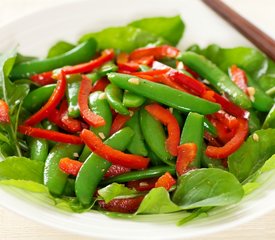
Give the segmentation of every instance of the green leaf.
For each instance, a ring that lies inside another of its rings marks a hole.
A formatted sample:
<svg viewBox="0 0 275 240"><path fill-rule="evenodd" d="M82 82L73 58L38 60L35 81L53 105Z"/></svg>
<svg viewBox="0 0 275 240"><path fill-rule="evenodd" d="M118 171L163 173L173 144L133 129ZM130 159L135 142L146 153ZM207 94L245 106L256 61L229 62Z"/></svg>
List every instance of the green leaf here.
<svg viewBox="0 0 275 240"><path fill-rule="evenodd" d="M275 129L268 129L262 130L255 131L237 151L231 155L230 155L228 159L229 171L235 175L241 183L245 180L251 175L257 171L258 169L262 167L266 160L272 156L275 152Z"/></svg>
<svg viewBox="0 0 275 240"><path fill-rule="evenodd" d="M160 37L154 35L144 30L129 26L124 27L113 27L107 28L101 31L93 33L89 33L82 36L79 41L82 42L87 40L91 38L95 38L98 43L98 48L101 49L112 48L123 51L130 52L137 48L143 47L151 43L157 43L155 42L161 43L159 42L165 43L166 41Z"/></svg>
<svg viewBox="0 0 275 240"><path fill-rule="evenodd" d="M10 143L10 142L7 136L0 132L0 141L4 142L8 144Z"/></svg>
<svg viewBox="0 0 275 240"><path fill-rule="evenodd" d="M38 58L31 56L26 56L19 53L17 53L17 58L16 56L15 64L18 64L23 62L30 61Z"/></svg>
<svg viewBox="0 0 275 240"><path fill-rule="evenodd" d="M0 184L5 185L7 185L15 187L28 191L39 193L48 193L48 188L45 186L39 183L33 181L25 180L21 180L9 179L7 180L0 180Z"/></svg>
<svg viewBox="0 0 275 240"><path fill-rule="evenodd" d="M190 209L202 207L222 206L227 205L233 204L239 202L242 198L244 193L241 185L238 181L233 174L220 169L214 168L210 168L208 169L200 169L191 171L181 176L178 181L177 187L173 196L172 200L177 204L183 209Z"/></svg>
<svg viewBox="0 0 275 240"><path fill-rule="evenodd" d="M261 88L266 91L274 87L275 85L275 74L267 74L263 75L259 80L258 78L258 82Z"/></svg>
<svg viewBox="0 0 275 240"><path fill-rule="evenodd" d="M153 188L145 197L141 203L136 213L137 214L152 214L169 213L179 211L181 210L181 208L171 201L170 198L169 194L165 188L161 187L159 188Z"/></svg>
<svg viewBox="0 0 275 240"><path fill-rule="evenodd" d="M106 203L110 202L113 199L120 196L125 196L129 195L136 194L136 191L125 187L125 185L116 183L113 183L103 188L98 191L99 195L103 198Z"/></svg>
<svg viewBox="0 0 275 240"><path fill-rule="evenodd" d="M51 58L65 53L69 51L75 47L75 45L71 44L71 43L63 41L60 41L56 43L49 49L47 56L47 58Z"/></svg>
<svg viewBox="0 0 275 240"><path fill-rule="evenodd" d="M176 15L178 16L168 17L160 17L146 18L134 21L129 24L129 26L132 26L146 31L163 38L173 45L177 45L177 44L180 40L183 34L185 26L180 16Z"/></svg>
<svg viewBox="0 0 275 240"><path fill-rule="evenodd" d="M43 163L39 161L33 161L27 158L13 156L15 157L9 157L4 160L4 161L0 162L0 180L8 179L21 180L26 180L33 181L39 183L43 183L43 179L44 163Z"/></svg>

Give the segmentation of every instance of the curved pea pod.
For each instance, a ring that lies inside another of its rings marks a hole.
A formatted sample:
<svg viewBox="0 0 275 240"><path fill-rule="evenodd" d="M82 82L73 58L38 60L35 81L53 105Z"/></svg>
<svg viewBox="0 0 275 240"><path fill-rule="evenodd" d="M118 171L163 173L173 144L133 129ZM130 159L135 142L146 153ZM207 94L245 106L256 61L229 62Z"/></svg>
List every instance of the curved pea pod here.
<svg viewBox="0 0 275 240"><path fill-rule="evenodd" d="M85 206L90 204L92 200L93 194L94 194L99 183L111 165L111 163L95 154L91 153L82 166L76 178L75 187L76 196L81 203ZM126 127L117 132L104 142L106 144L113 148L121 151L125 150L127 146L133 137L134 133L129 127Z"/></svg>
<svg viewBox="0 0 275 240"><path fill-rule="evenodd" d="M100 91L97 91L89 95L89 106L92 111L98 115L99 115L104 118L105 122L105 125L100 127L95 128L90 126L90 130L94 132L97 135L102 138L102 137L106 138L109 137L111 127L112 123L112 115L110 107L107 100L106 99L105 93ZM85 161L85 159L89 156L91 152L89 148L85 146L79 159L81 161Z"/></svg>
<svg viewBox="0 0 275 240"><path fill-rule="evenodd" d="M183 128L181 137L180 142L180 144L189 143L195 143L197 147L197 153L195 159L191 162L189 166L199 168L201 164L202 152L203 137L204 129L204 116L203 116L199 114L190 112L187 117Z"/></svg>
<svg viewBox="0 0 275 240"><path fill-rule="evenodd" d="M251 102L245 93L239 88L238 88L236 84L232 82L226 74L213 63L204 57L193 52L184 52L180 55L179 60L180 60L189 67L196 72L201 76L209 81L211 85L213 85L215 89L217 89L221 94L225 93L229 97L232 102L241 107L247 109L251 107Z"/></svg>
<svg viewBox="0 0 275 240"><path fill-rule="evenodd" d="M75 196L75 179L71 178L69 178L68 177L67 182L65 186L63 194L66 196Z"/></svg>
<svg viewBox="0 0 275 240"><path fill-rule="evenodd" d="M166 173L167 172L172 173L170 174L175 175L176 171L174 166L155 166L157 167L152 167L148 169L144 170L134 171L119 175L105 180L100 183L103 185L105 185L110 184L114 182L121 183L127 182L135 180L139 180L148 178L159 177Z"/></svg>
<svg viewBox="0 0 275 240"><path fill-rule="evenodd" d="M31 112L35 112L39 110L42 106L42 105L46 103L52 94L55 88L56 88L56 84L49 84L51 85L46 85L38 88L30 92L24 99L22 105L25 109Z"/></svg>
<svg viewBox="0 0 275 240"><path fill-rule="evenodd" d="M250 112L248 121L249 127L249 132L252 133L256 131L257 130L261 129L261 122L255 111L251 109L250 111L249 109L249 114Z"/></svg>
<svg viewBox="0 0 275 240"><path fill-rule="evenodd" d="M123 98L123 93L122 89L121 89L117 86L113 84L109 84L105 89L106 96L109 103L112 108L117 112L123 115L129 115L129 113L128 109L124 106L122 102Z"/></svg>
<svg viewBox="0 0 275 240"><path fill-rule="evenodd" d="M134 108L139 107L144 103L146 99L143 97L135 94L128 91L125 91L123 97L123 105L128 108L128 107L132 107Z"/></svg>
<svg viewBox="0 0 275 240"><path fill-rule="evenodd" d="M143 135L146 142L150 149L166 164L174 166L175 162L171 159L173 158L167 150L165 145L166 137L164 129L162 124L147 112L145 109L141 109L140 112L140 124Z"/></svg>
<svg viewBox="0 0 275 240"><path fill-rule="evenodd" d="M158 166L163 165L163 161L147 146L148 152L148 156L150 160L150 165L153 166Z"/></svg>
<svg viewBox="0 0 275 240"><path fill-rule="evenodd" d="M32 75L35 74L49 71L69 65L75 65L80 63L89 61L95 55L96 51L97 44L94 39L90 39L82 43L77 46L71 50L65 53L51 58L35 60L30 61L21 63L14 66L10 75L11 79L27 78Z"/></svg>
<svg viewBox="0 0 275 240"><path fill-rule="evenodd" d="M248 86L252 88L253 92L255 92L251 98L252 105L256 110L264 112L268 112L272 107L274 103L273 99L265 93L255 81L247 74L245 75L247 75L248 85Z"/></svg>
<svg viewBox="0 0 275 240"><path fill-rule="evenodd" d="M65 157L72 158L79 154L83 146L79 145L65 144L57 143L51 150L45 162L44 175L44 185L46 185L51 193L58 196L62 194L66 185L68 175L60 170L59 165L59 163L60 159Z"/></svg>
<svg viewBox="0 0 275 240"><path fill-rule="evenodd" d="M58 130L58 126L46 119L42 121L42 125L44 129L49 130L59 131ZM53 141L48 141L48 145L49 149L56 145L58 143Z"/></svg>
<svg viewBox="0 0 275 240"><path fill-rule="evenodd" d="M217 136L217 130L213 124L206 118L204 118L204 124L203 122L204 128L205 130L212 134L212 136L215 136L213 137Z"/></svg>
<svg viewBox="0 0 275 240"><path fill-rule="evenodd" d="M131 141L127 147L127 150L131 153L136 155L147 156L148 154L147 148L146 148L140 125L139 116L139 111L136 111L129 121L126 122L125 126L127 126L131 128L134 132L134 135Z"/></svg>
<svg viewBox="0 0 275 240"><path fill-rule="evenodd" d="M265 129L268 128L275 128L275 104L274 104L267 116L263 124L263 127L261 127Z"/></svg>
<svg viewBox="0 0 275 240"><path fill-rule="evenodd" d="M173 115L176 119L178 123L180 128L182 128L184 124L185 119L186 118L182 116L180 112L181 111L179 111L176 109L172 109L172 113Z"/></svg>
<svg viewBox="0 0 275 240"><path fill-rule="evenodd" d="M80 87L81 77L80 75L76 75L74 79L70 79L69 81L67 77L67 80L68 80L66 92L66 96L68 104L68 116L74 118L76 118L80 116L80 111L78 103L78 95ZM80 76L80 79L77 77ZM72 76L74 75L69 75Z"/></svg>
<svg viewBox="0 0 275 240"><path fill-rule="evenodd" d="M203 114L210 114L216 112L220 109L220 104L213 103L198 97L178 90L167 86L163 84L156 83L148 81L144 79L125 74L113 73L108 74L108 79L114 84L121 88L132 92L158 102L166 105L170 107L175 108L181 111L186 112L194 111Z"/></svg>
<svg viewBox="0 0 275 240"><path fill-rule="evenodd" d="M30 137L28 139L29 150L30 152L30 157L33 161L34 160L45 162L46 159L48 155L49 147L48 141L46 139L42 139Z"/></svg>

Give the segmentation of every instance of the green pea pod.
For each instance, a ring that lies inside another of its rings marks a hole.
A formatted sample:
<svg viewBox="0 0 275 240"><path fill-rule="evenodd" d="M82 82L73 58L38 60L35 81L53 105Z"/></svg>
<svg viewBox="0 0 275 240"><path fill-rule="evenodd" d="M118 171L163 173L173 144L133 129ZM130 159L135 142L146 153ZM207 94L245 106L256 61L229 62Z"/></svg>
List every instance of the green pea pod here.
<svg viewBox="0 0 275 240"><path fill-rule="evenodd" d="M59 167L59 163L60 159L65 157L72 158L80 152L83 146L79 145L65 144L61 143L57 143L51 150L45 162L44 175L44 185L46 185L51 193L54 195L60 196L63 192L67 181L68 175L60 170Z"/></svg>
<svg viewBox="0 0 275 240"><path fill-rule="evenodd" d="M68 105L68 116L73 117L71 118L76 118L80 116L80 111L78 103L78 95L80 87L80 81L75 81L67 84L66 97L67 97Z"/></svg>
<svg viewBox="0 0 275 240"><path fill-rule="evenodd" d="M75 65L80 63L89 61L95 55L96 51L97 44L94 39L90 39L82 43L77 46L71 50L65 53L51 58L35 60L30 61L21 63L14 66L10 75L11 79L18 79L27 78L32 75L35 74L49 71L60 68L64 66L71 65Z"/></svg>
<svg viewBox="0 0 275 240"><path fill-rule="evenodd" d="M89 95L89 106L92 111L98 115L99 115L104 118L105 121L105 125L100 127L94 128L95 127L90 127L91 132L92 131L98 136L102 138L104 136L105 138L109 137L111 127L112 123L112 115L110 107L107 100L106 101L105 93L100 91L97 91ZM89 156L91 152L89 148L86 145L83 150L79 159L81 161L85 161L85 159Z"/></svg>
<svg viewBox="0 0 275 240"><path fill-rule="evenodd" d="M48 141L46 139L42 139L38 138L28 137L28 142L30 154L30 158L33 160L35 160L45 162L46 158L47 159L49 147Z"/></svg>
<svg viewBox="0 0 275 240"><path fill-rule="evenodd" d="M107 75L111 82L119 87L150 99L166 105L170 107L175 108L181 111L186 112L194 111L203 114L210 114L216 112L220 109L220 105L208 101L184 92L178 90L167 86L166 85L152 82L136 77L131 76L131 75L115 73L111 73Z"/></svg>
<svg viewBox="0 0 275 240"><path fill-rule="evenodd" d="M42 105L46 103L52 94L55 88L56 88L56 84L49 84L51 85L46 85L38 88L30 92L24 99L22 105L25 109L31 112L35 112L39 110L42 106Z"/></svg>
<svg viewBox="0 0 275 240"><path fill-rule="evenodd" d="M274 104L267 116L263 124L263 127L261 127L265 129L270 128L275 128L275 104Z"/></svg>
<svg viewBox="0 0 275 240"><path fill-rule="evenodd" d="M150 165L153 166L159 166L163 165L163 161L147 146L148 152L148 156L150 160Z"/></svg>
<svg viewBox="0 0 275 240"><path fill-rule="evenodd" d="M261 129L261 122L258 116L254 110L250 109L249 112L250 112L248 124L249 124L249 132L252 133L256 131L257 130Z"/></svg>
<svg viewBox="0 0 275 240"><path fill-rule="evenodd" d="M206 118L204 118L204 124L203 122L204 128L205 130L212 134L212 136L216 137L217 135L217 130L213 124Z"/></svg>
<svg viewBox="0 0 275 240"><path fill-rule="evenodd" d="M157 166L145 170L139 171L133 171L123 174L107 179L101 182L102 185L107 185L113 183L113 182L122 183L134 180L139 180L149 178L157 177L161 176L167 172L172 173L170 174L175 175L175 167L173 166Z"/></svg>
<svg viewBox="0 0 275 240"><path fill-rule="evenodd" d="M116 64L115 64L111 61L109 62L108 62L103 65L99 68L97 72L100 78L106 76L108 73L115 72L119 69L118 68Z"/></svg>
<svg viewBox="0 0 275 240"><path fill-rule="evenodd" d="M188 115L183 128L181 137L180 142L180 144L189 143L195 143L197 147L197 153L195 159L191 162L190 166L199 168L201 164L202 152L203 137L204 129L204 116L203 116L199 114L190 112Z"/></svg>
<svg viewBox="0 0 275 240"><path fill-rule="evenodd" d="M46 119L42 121L42 125L44 129L49 130L58 131L58 126ZM58 143L54 141L48 141L48 145L49 149L53 147Z"/></svg>
<svg viewBox="0 0 275 240"><path fill-rule="evenodd" d="M209 81L221 94L225 93L230 99L233 102L239 106L247 109L251 107L251 102L245 93L232 82L227 75L214 64L203 56L197 54L193 52L184 52L177 58L193 70L197 72L201 76Z"/></svg>
<svg viewBox="0 0 275 240"><path fill-rule="evenodd" d="M130 107L137 108L135 107L140 107L145 101L146 99L143 97L135 94L128 91L125 91L123 97L123 105L128 108Z"/></svg>
<svg viewBox="0 0 275 240"><path fill-rule="evenodd" d="M272 107L274 103L273 99L265 93L255 81L247 74L248 85L249 87L253 87L255 91L255 93L251 102L252 102L253 109L254 108L259 111L266 112L268 112Z"/></svg>
<svg viewBox="0 0 275 240"><path fill-rule="evenodd" d="M73 197L75 196L75 179L71 178L69 178L68 177L67 182L64 189L63 195Z"/></svg>
<svg viewBox="0 0 275 240"><path fill-rule="evenodd" d="M182 128L184 124L185 119L186 118L182 116L180 111L176 110L178 109L173 109L172 113L173 115L176 119L178 123L180 128Z"/></svg>
<svg viewBox="0 0 275 240"><path fill-rule="evenodd" d="M76 178L75 187L76 196L81 203L85 206L90 204L92 200L93 194L94 194L99 183L111 165L111 163L95 154L91 153L82 166ZM113 148L121 151L125 150L131 139L134 133L130 128L126 127L117 132L104 142L105 144Z"/></svg>
<svg viewBox="0 0 275 240"><path fill-rule="evenodd" d="M100 79L100 77L98 73L99 72L95 72L91 73L85 75L92 81L92 85L93 84Z"/></svg>
<svg viewBox="0 0 275 240"><path fill-rule="evenodd" d="M143 135L142 135L139 118L139 111L136 111L129 121L124 125L127 126L131 128L134 132L134 135L131 141L127 147L127 149L130 153L143 156L147 156L148 154L147 148L146 148Z"/></svg>
<svg viewBox="0 0 275 240"><path fill-rule="evenodd" d="M175 162L171 160L173 158L167 150L165 145L166 137L164 129L162 124L147 112L145 109L141 109L140 112L140 124L142 132L142 133L147 144L152 151L165 163L169 165L175 165Z"/></svg>
<svg viewBox="0 0 275 240"><path fill-rule="evenodd" d="M129 115L129 112L127 108L123 105L122 101L123 95L123 91L117 86L113 84L109 84L105 89L105 94L106 92L107 99L111 107L117 112L123 115Z"/></svg>

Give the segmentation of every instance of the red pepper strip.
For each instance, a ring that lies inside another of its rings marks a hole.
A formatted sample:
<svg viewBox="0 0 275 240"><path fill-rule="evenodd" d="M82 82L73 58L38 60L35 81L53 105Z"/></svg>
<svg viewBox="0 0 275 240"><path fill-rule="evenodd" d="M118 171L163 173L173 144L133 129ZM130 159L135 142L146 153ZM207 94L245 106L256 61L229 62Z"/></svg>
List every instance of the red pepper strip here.
<svg viewBox="0 0 275 240"><path fill-rule="evenodd" d="M131 60L135 60L140 59L144 57L152 56L157 59L163 58L164 57L175 58L179 54L179 50L177 48L167 45L162 45L164 46L150 47L140 48L135 50L130 54L130 58Z"/></svg>
<svg viewBox="0 0 275 240"><path fill-rule="evenodd" d="M171 87L179 90L185 92L190 92L182 86L175 82L171 81L167 75L158 75L160 76L156 76L153 81L161 83Z"/></svg>
<svg viewBox="0 0 275 240"><path fill-rule="evenodd" d="M158 178L147 178L149 179L136 180L130 181L126 184L128 188L130 188L134 189L138 191L149 191L156 186L155 185L155 184Z"/></svg>
<svg viewBox="0 0 275 240"><path fill-rule="evenodd" d="M5 101L0 99L0 123L10 123L9 111L9 107L7 103Z"/></svg>
<svg viewBox="0 0 275 240"><path fill-rule="evenodd" d="M53 72L51 71L48 72L46 72L38 74L32 75L30 78L32 81L42 86L45 85L51 84L56 82L55 81L52 77Z"/></svg>
<svg viewBox="0 0 275 240"><path fill-rule="evenodd" d="M99 127L105 125L105 119L100 116L96 114L91 111L88 105L88 98L92 88L91 80L87 77L88 76L82 75L82 79L81 83L78 97L78 101L80 112L81 115L85 122L94 127Z"/></svg>
<svg viewBox="0 0 275 240"><path fill-rule="evenodd" d="M22 125L18 127L18 131L23 134L29 136L35 137L37 138L41 138L54 141L59 142L74 144L78 145L79 144L83 144L82 140L79 136L69 135L71 134L66 134L51 130L48 130L27 126Z"/></svg>
<svg viewBox="0 0 275 240"><path fill-rule="evenodd" d="M154 57L152 56L145 56L147 57L143 57L141 58L136 60L135 62L142 65L152 66L154 59Z"/></svg>
<svg viewBox="0 0 275 240"><path fill-rule="evenodd" d="M204 137L208 142L210 145L220 147L221 145L221 143L208 132L206 130L204 133Z"/></svg>
<svg viewBox="0 0 275 240"><path fill-rule="evenodd" d="M237 118L231 115L230 115L224 111L222 110L220 110L212 115L219 121L224 124L224 125L230 129L234 129L237 128L238 124L239 124Z"/></svg>
<svg viewBox="0 0 275 240"><path fill-rule="evenodd" d="M133 169L142 169L147 168L147 167L149 163L149 159L141 156L129 154L116 150L104 144L100 138L98 137L92 132L88 130L84 129L82 131L80 136L87 146L95 153L113 164L119 165Z"/></svg>
<svg viewBox="0 0 275 240"><path fill-rule="evenodd" d="M179 176L180 176L185 173L188 169L189 164L195 159L197 152L197 145L194 143L186 143L179 146L178 147L178 155L176 163L176 171Z"/></svg>
<svg viewBox="0 0 275 240"><path fill-rule="evenodd" d="M78 120L70 117L68 115L68 105L66 100L63 100L60 106L60 113L61 121L70 131L71 132L80 132L83 128L81 121Z"/></svg>
<svg viewBox="0 0 275 240"><path fill-rule="evenodd" d="M177 156L177 151L178 153L177 146L179 145L180 139L180 129L178 123L176 119L169 110L164 108L158 104L154 103L156 104L146 105L145 110L151 114L154 117L161 122L166 126L167 126L168 133L168 137L166 141L166 147L169 153L173 156Z"/></svg>
<svg viewBox="0 0 275 240"><path fill-rule="evenodd" d="M112 135L121 129L125 124L131 117L129 115L125 115L117 114L113 121L110 131L110 135Z"/></svg>
<svg viewBox="0 0 275 240"><path fill-rule="evenodd" d="M206 150L206 154L208 157L215 158L226 158L231 154L237 150L242 144L245 140L246 137L248 133L248 121L245 119L239 119L239 125L237 129L235 134L232 139L223 146L221 147L208 146Z"/></svg>
<svg viewBox="0 0 275 240"><path fill-rule="evenodd" d="M195 79L199 78L199 74L194 71L188 67L189 66L184 65L184 70L190 73Z"/></svg>
<svg viewBox="0 0 275 240"><path fill-rule="evenodd" d="M215 98L214 97L215 92L211 90L206 90L202 95L201 97L207 100L212 102L216 102Z"/></svg>
<svg viewBox="0 0 275 240"><path fill-rule="evenodd" d="M65 173L70 175L77 176L78 173L80 169L83 164L83 163L76 160L73 160L69 158L62 158L59 163L59 168Z"/></svg>
<svg viewBox="0 0 275 240"><path fill-rule="evenodd" d="M237 65L232 65L230 69L230 73L232 81L244 92L247 93L247 78L245 72L241 69L236 66Z"/></svg>
<svg viewBox="0 0 275 240"><path fill-rule="evenodd" d="M117 57L117 63L119 70L118 68L118 72L127 72L127 73L131 72L135 72L139 70L139 64L135 62L131 61L129 61L129 54L122 52Z"/></svg>
<svg viewBox="0 0 275 240"><path fill-rule="evenodd" d="M99 91L104 91L107 85L110 83L108 79L104 77L102 78L97 81L96 82L93 86L92 88L92 92Z"/></svg>
<svg viewBox="0 0 275 240"><path fill-rule="evenodd" d="M97 58L92 60L89 62L73 66L68 66L63 68L64 73L66 74L70 74L85 73L90 72L96 68L100 67L101 66L105 63L113 59L115 55L114 50L112 49L107 49L102 52L101 56Z"/></svg>
<svg viewBox="0 0 275 240"><path fill-rule="evenodd" d="M128 213L135 213L138 208L144 197L145 196L137 196L139 197L132 198L118 199L114 199L109 202L110 203L105 203L105 201L103 200L99 200L98 203L100 206L102 208L106 210L111 212Z"/></svg>
<svg viewBox="0 0 275 240"><path fill-rule="evenodd" d="M131 171L131 170L132 169L128 168L118 165L111 165L111 166L107 171L104 176L106 178L108 178L120 175Z"/></svg>
<svg viewBox="0 0 275 240"><path fill-rule="evenodd" d="M58 79L56 87L51 96L45 105L37 112L25 121L25 125L33 126L49 116L49 115L56 107L62 99L65 93L66 89L66 77L63 71L61 71L60 75L57 77L60 79Z"/></svg>
<svg viewBox="0 0 275 240"><path fill-rule="evenodd" d="M166 172L165 174L160 177L157 181L155 185L156 188L160 187L164 187L167 190L169 190L172 186L176 184L176 180L173 178L169 172Z"/></svg>

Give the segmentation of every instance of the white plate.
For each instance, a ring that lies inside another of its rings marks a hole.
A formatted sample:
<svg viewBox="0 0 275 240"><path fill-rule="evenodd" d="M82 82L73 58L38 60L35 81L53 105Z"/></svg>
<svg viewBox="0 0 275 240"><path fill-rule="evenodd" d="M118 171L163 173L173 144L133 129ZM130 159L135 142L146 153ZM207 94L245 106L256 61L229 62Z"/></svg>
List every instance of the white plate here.
<svg viewBox="0 0 275 240"><path fill-rule="evenodd" d="M49 46L58 40L76 41L80 35L87 32L101 29L108 26L124 24L132 20L144 17L181 14L186 24L185 38L180 42L180 48L183 49L193 43L204 45L215 42L224 46L249 45L246 40L214 14L198 0L187 1L169 0L99 0L79 1L41 11L23 18L0 29L0 53L16 43L20 43L20 52L33 55L45 55ZM183 239L220 231L226 228L232 227L256 217L274 208L275 204L274 200L275 192L272 188L275 178L247 197L238 205L214 210L209 217L195 221L182 227L175 226L175 220L180 218L181 214L170 214L153 217L149 216L143 217L144 222L128 220L112 219L97 213L73 214L62 211L42 200L35 194L4 186L0 187L0 204L26 217L53 227L83 235L107 239L152 239Z"/></svg>

